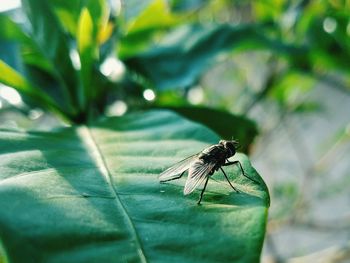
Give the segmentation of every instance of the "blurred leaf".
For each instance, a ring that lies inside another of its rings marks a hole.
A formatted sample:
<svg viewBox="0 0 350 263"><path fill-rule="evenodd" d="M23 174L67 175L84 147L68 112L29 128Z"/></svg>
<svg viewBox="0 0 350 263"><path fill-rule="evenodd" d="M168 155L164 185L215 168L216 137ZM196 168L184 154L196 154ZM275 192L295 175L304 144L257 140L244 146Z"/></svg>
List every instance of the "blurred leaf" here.
<svg viewBox="0 0 350 263"><path fill-rule="evenodd" d="M145 9L144 9L142 13L132 21L129 22L126 29L126 34L134 34L140 31L142 31L159 28L164 28L175 25L179 23L180 16L171 13L168 6L166 1L162 0L155 0Z"/></svg>
<svg viewBox="0 0 350 263"><path fill-rule="evenodd" d="M325 32L323 27L325 22L319 19L313 23L308 30L308 36L311 43L312 52L310 54L312 61L316 68L321 68L328 71L331 68L342 71L348 73L347 69L350 68L350 41L349 37L346 33L346 29L348 17L344 27L344 22L342 29L338 29L333 33L329 33ZM336 20L333 18L327 18L329 19L333 19L337 26L340 27L340 20ZM341 31L341 34L337 33L337 31Z"/></svg>
<svg viewBox="0 0 350 263"><path fill-rule="evenodd" d="M2 60L12 67L13 68L22 73L23 71L23 67L22 60L20 54L19 48L16 42L10 41L4 41L0 39L0 60Z"/></svg>
<svg viewBox="0 0 350 263"><path fill-rule="evenodd" d="M31 92L36 93L38 92L35 88L31 86L31 84L26 81L22 76L1 60L0 61L0 73L1 71L0 78L0 82L8 86L10 86L17 89L22 92Z"/></svg>
<svg viewBox="0 0 350 263"><path fill-rule="evenodd" d="M88 108L86 104L91 98L91 93L93 88L95 88L91 86L91 78L94 58L97 51L95 47L95 43L93 31L93 24L91 16L87 8L83 8L81 14L79 21L78 27L77 38L77 44L80 57L81 65L81 71L80 71L83 87L81 91L80 97L83 102L84 108Z"/></svg>
<svg viewBox="0 0 350 263"><path fill-rule="evenodd" d="M175 162L206 147L220 138L203 126L193 123L167 111L148 111L105 120L92 126L71 127L49 132L28 132L0 131L0 166L2 170L0 176L1 236L4 248L10 262L122 262L233 262L259 262L265 231L269 201L268 189L245 155L237 154L236 159L240 160L246 172L262 184L257 185L240 175L238 169L226 169L233 182L243 192L237 194L223 181L210 181L201 206L196 205L199 190L188 196L183 196L183 187L175 184L160 184L157 175L164 169Z"/></svg>
<svg viewBox="0 0 350 263"><path fill-rule="evenodd" d="M40 106L47 109L48 108L61 115L64 114L64 110L60 109L60 108L52 98L43 93L37 88L33 86L22 76L13 69L6 64L0 59L0 83L2 83L13 88L14 88L34 101Z"/></svg>
<svg viewBox="0 0 350 263"><path fill-rule="evenodd" d="M189 25L183 26L172 32L158 45L145 52L126 59L125 62L131 70L143 75L152 81L156 88L160 89L186 87L191 85L196 82L202 72L208 68L208 67L220 53L230 51L233 49L238 50L255 49L259 48L272 49L276 52L290 56L298 57L304 55L305 50L301 48L287 45L281 42L267 38L264 34L262 26L256 25L232 26L227 24L215 25Z"/></svg>
<svg viewBox="0 0 350 263"><path fill-rule="evenodd" d="M2 240L0 238L0 262L3 263L9 263L9 262L6 252L5 253L5 248L4 248Z"/></svg>
<svg viewBox="0 0 350 263"><path fill-rule="evenodd" d="M184 90L165 90L158 93L157 92L156 100L156 104L159 105L168 107L171 106L171 107L174 106L178 107L181 106L187 106L188 104L188 100L186 97L186 91Z"/></svg>
<svg viewBox="0 0 350 263"><path fill-rule="evenodd" d="M16 23L11 20L9 16L2 13L0 13L0 28L1 26L0 35L0 39L23 41L24 41L28 39L27 35L25 35L21 29Z"/></svg>
<svg viewBox="0 0 350 263"><path fill-rule="evenodd" d="M38 92L45 92L55 99L62 109L69 109L70 107L69 103L62 93L54 77L54 73L53 66L46 57L44 57L40 49L31 37L29 37L24 25L18 24L11 20L10 16L7 16L0 14L0 28L3 26L4 30L0 32L0 37L6 40L1 46L4 48L0 50L0 59L2 59L15 70L20 73L31 83L38 89ZM31 105L36 100L31 100L27 95L22 93L22 98L26 104Z"/></svg>
<svg viewBox="0 0 350 263"><path fill-rule="evenodd" d="M176 11L177 12L182 12L187 11L187 12L191 11L195 11L202 7L206 4L207 1L205 0L185 0L187 1L179 0L173 0L169 1L171 4L172 10Z"/></svg>
<svg viewBox="0 0 350 263"><path fill-rule="evenodd" d="M314 101L316 102L311 101L309 102L304 102L296 106L293 112L298 113L304 114L309 113L314 113L316 112L320 113L320 112L325 110L324 105L320 104L320 102Z"/></svg>
<svg viewBox="0 0 350 263"><path fill-rule="evenodd" d="M115 27L114 23L110 22L108 20L103 24L102 24L98 33L97 39L99 44L103 44L108 40L109 40L113 33Z"/></svg>
<svg viewBox="0 0 350 263"><path fill-rule="evenodd" d="M295 71L291 70L283 74L280 74L279 78L276 82L275 85L269 94L273 97L282 105L286 106L290 108L295 108L303 100L305 96L311 89L315 85L316 81L312 76Z"/></svg>
<svg viewBox="0 0 350 263"><path fill-rule="evenodd" d="M144 50L149 46L150 42L156 33L160 31L174 26L180 23L184 22L184 15L176 14L172 14L166 1L162 0L155 0L146 8L134 19L128 22L126 26L124 34L121 38L119 42L118 49L118 56L121 58L125 58L138 53Z"/></svg>
<svg viewBox="0 0 350 263"><path fill-rule="evenodd" d="M33 39L40 48L40 49L44 55L52 64L55 71L55 75L68 99L77 111L77 109L82 109L83 105L81 99L79 96L80 83L75 70L70 59L70 52L68 40L52 9L49 2L37 0L23 0L22 3L24 9L31 23Z"/></svg>
<svg viewBox="0 0 350 263"><path fill-rule="evenodd" d="M220 110L203 107L182 106L180 107L166 107L166 108L174 111L189 119L202 124L208 127L214 131L223 139L232 140L230 139L235 139L239 141L241 148L238 150L248 153L249 151L249 147L253 142L258 133L257 127L255 123L244 116L234 115L230 113Z"/></svg>
<svg viewBox="0 0 350 263"><path fill-rule="evenodd" d="M107 2L103 0L72 0L68 1L64 0L51 0L50 3L59 19L60 24L74 37L76 37L78 31L78 27L81 14L83 8L87 8L92 18L93 28L93 35L95 39L100 27L104 24L106 19L108 20L109 11Z"/></svg>
<svg viewBox="0 0 350 263"><path fill-rule="evenodd" d="M76 36L80 14L83 7L85 1L81 0L72 0L68 1L64 0L51 0L50 3L54 8L55 13L59 19L60 23L65 30L69 32L72 36Z"/></svg>
<svg viewBox="0 0 350 263"><path fill-rule="evenodd" d="M109 17L110 11L108 4L107 5L108 2L104 0L88 0L86 6L90 14L93 19L92 20L94 31L94 38L96 39L101 27L107 22Z"/></svg>
<svg viewBox="0 0 350 263"><path fill-rule="evenodd" d="M256 1L252 6L253 12L254 12L256 17L257 17L261 20L269 21L270 20L277 20L277 18L279 18L283 16L283 11L285 11L286 5L286 3L282 1L277 1L271 0L273 1L267 0L269 1Z"/></svg>
<svg viewBox="0 0 350 263"><path fill-rule="evenodd" d="M10 16L6 15L0 13L0 28L3 30L0 30L0 38L9 41L13 41L13 43L16 43L21 50L22 60L20 61L25 63L38 66L48 72L52 72L52 66L45 57L44 58L41 52L38 47L34 42L22 28L22 25L18 24L11 20ZM12 53L6 50L7 56L17 56L17 54Z"/></svg>
<svg viewBox="0 0 350 263"><path fill-rule="evenodd" d="M121 13L122 21L126 23L128 23L131 21L136 19L154 0L145 0L141 1L137 0L130 0L123 2L123 4L121 9Z"/></svg>

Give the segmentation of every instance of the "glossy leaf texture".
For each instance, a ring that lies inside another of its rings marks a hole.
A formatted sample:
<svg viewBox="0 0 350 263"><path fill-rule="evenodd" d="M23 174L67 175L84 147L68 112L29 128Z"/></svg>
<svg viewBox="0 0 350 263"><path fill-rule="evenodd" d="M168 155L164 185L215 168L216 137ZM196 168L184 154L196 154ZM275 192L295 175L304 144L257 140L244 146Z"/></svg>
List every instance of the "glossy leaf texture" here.
<svg viewBox="0 0 350 263"><path fill-rule="evenodd" d="M0 222L1 258L14 262L192 262L258 262L264 237L269 201L269 195L266 186L245 155L241 154L236 155L249 175L259 181L258 185L239 175L238 168L224 167L232 181L242 193L235 193L223 180L222 175L214 174L215 180L210 180L201 207L196 204L199 190L188 196L182 195L184 179L161 185L157 177L161 171L176 162L218 141L218 137L211 131L203 126L186 120L173 113L163 110L133 113L117 118L108 118L94 125L64 128L50 132L23 132L6 130L0 131Z"/></svg>

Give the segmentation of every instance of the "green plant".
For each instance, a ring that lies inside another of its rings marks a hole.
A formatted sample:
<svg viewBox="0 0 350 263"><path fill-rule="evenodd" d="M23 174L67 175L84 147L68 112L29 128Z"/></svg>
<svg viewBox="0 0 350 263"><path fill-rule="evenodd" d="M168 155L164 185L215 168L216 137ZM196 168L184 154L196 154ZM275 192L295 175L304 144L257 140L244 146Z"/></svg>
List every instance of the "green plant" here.
<svg viewBox="0 0 350 263"><path fill-rule="evenodd" d="M208 125L222 137L229 139L233 134L240 141L246 153L258 131L250 119L204 107L198 108L180 103L176 107L157 101L147 105L142 97L143 90L151 88L160 93L167 89L185 89L195 81L216 55L237 45L246 48L267 47L270 40L260 33L261 25L236 27L225 25L204 26L183 24L192 20L186 13L174 13L167 9L164 1L155 0L135 18L129 20L121 14L113 13L105 1L53 1L23 0L22 4L30 26L14 23L8 15L0 15L0 22L4 29L0 36L7 41L17 41L21 58L13 64L0 61L0 82L18 90L26 103L54 113L71 126L46 132L1 130L0 134L1 176L0 196L2 211L0 218L1 260L12 262L40 262L59 261L68 262L173 261L182 262L213 261L219 258L225 261L255 262L259 259L265 231L269 198L267 187L244 154L236 154L246 172L262 184L256 185L240 176L239 170L227 169L231 179L243 193L235 194L219 179L211 184L202 206L195 206L196 194L184 198L180 184L159 185L157 175L169 165L218 141L219 137L204 126L187 120L173 113L169 109L198 122ZM100 69L109 57L121 60L126 66L126 74L117 81ZM127 100L131 112L121 117L108 118L103 115L107 107L115 99ZM186 49L183 40L187 33L194 37ZM165 35L164 39L158 47L152 46L153 41ZM229 128L222 127L224 120ZM183 56L176 58L179 51ZM176 28L168 34L167 30Z"/></svg>

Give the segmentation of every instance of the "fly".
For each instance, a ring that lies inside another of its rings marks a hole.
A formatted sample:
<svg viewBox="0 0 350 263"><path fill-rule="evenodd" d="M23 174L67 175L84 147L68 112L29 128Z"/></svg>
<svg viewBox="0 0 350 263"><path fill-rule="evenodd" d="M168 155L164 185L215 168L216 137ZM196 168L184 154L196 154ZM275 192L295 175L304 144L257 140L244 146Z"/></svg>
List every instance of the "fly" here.
<svg viewBox="0 0 350 263"><path fill-rule="evenodd" d="M166 170L159 175L160 182L165 182L181 178L188 169L188 177L184 189L184 195L187 195L191 193L200 185L204 182L204 186L201 192L200 197L197 203L199 205L201 201L209 179L209 177L213 175L215 171L221 170L232 189L238 193L239 191L233 186L222 167L222 166L237 165L239 166L243 176L258 184L259 182L246 175L240 162L236 161L231 162L228 159L236 154L236 150L238 146L238 142L234 140L229 141L227 140L220 140L218 144L212 145L198 153L187 158L177 163Z"/></svg>

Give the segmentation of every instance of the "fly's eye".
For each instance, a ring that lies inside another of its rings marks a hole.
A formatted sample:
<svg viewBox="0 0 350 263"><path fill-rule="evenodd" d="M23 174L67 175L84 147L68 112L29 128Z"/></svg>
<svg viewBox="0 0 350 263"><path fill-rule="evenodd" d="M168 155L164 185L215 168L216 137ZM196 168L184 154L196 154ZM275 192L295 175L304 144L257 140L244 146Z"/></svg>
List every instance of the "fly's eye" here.
<svg viewBox="0 0 350 263"><path fill-rule="evenodd" d="M226 147L231 149L235 147L234 144L230 143L231 142L226 142L225 147L226 145Z"/></svg>
<svg viewBox="0 0 350 263"><path fill-rule="evenodd" d="M234 155L236 151L235 145L233 143L229 142L228 141L225 145L225 148L229 149L232 155Z"/></svg>

